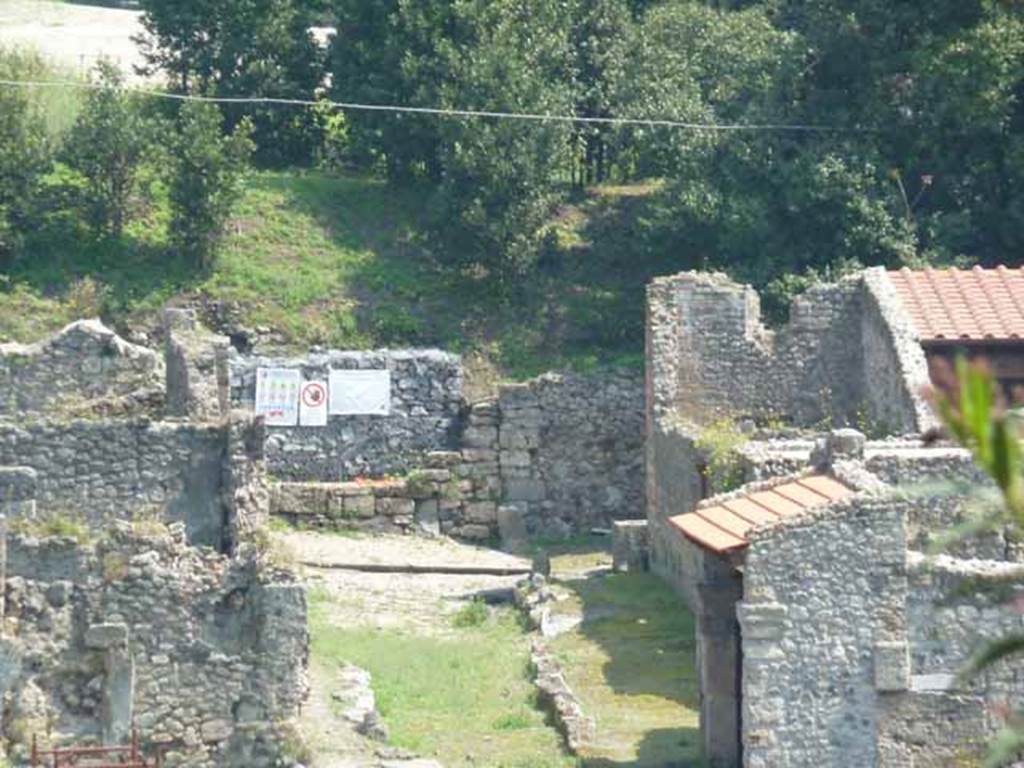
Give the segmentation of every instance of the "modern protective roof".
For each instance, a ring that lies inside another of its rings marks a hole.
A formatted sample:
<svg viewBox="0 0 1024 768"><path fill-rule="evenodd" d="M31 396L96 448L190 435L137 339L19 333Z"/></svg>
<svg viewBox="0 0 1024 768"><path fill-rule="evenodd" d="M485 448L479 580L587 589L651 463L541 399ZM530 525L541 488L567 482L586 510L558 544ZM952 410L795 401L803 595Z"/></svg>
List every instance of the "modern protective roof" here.
<svg viewBox="0 0 1024 768"><path fill-rule="evenodd" d="M922 342L991 342L1024 341L1024 271L1001 266L993 269L934 269L912 270L905 268L887 273Z"/></svg>
<svg viewBox="0 0 1024 768"><path fill-rule="evenodd" d="M745 548L749 543L746 535L755 526L770 524L813 508L823 506L850 496L855 492L846 485L829 476L819 474L783 480L777 484L743 495L710 500L693 512L671 517L669 522L687 537L699 545L718 554Z"/></svg>

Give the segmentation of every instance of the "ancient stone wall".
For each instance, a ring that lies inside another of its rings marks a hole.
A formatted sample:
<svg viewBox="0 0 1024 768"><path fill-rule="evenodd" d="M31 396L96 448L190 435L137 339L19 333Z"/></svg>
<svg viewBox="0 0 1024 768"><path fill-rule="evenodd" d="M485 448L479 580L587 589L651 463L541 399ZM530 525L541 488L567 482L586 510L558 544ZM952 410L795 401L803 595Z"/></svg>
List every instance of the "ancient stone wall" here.
<svg viewBox="0 0 1024 768"><path fill-rule="evenodd" d="M437 351L316 352L297 358L244 357L236 354L230 359L230 396L232 405L250 410L254 407L257 367L301 369L304 380L328 380L330 370L383 369L391 371L391 412L387 415L329 416L326 427L269 427L266 453L269 473L282 480L338 482L351 479L405 473L419 465L427 452L457 449L462 415L462 371L459 357Z"/></svg>
<svg viewBox="0 0 1024 768"><path fill-rule="evenodd" d="M39 343L27 345L15 343L0 344L0 415L16 416L28 413L61 413L66 409L90 401L117 398L134 398L147 404L163 390L163 359L151 350L125 341L97 320L82 320L71 324L55 335Z"/></svg>
<svg viewBox="0 0 1024 768"><path fill-rule="evenodd" d="M643 517L645 488L644 475L643 380L639 373L610 371L594 375L545 375L525 383L504 385L499 389L498 402L500 417L497 439L503 504L518 509L527 522L530 533L551 536L609 526L612 519ZM467 434L469 444L474 436Z"/></svg>
<svg viewBox="0 0 1024 768"><path fill-rule="evenodd" d="M860 334L863 358L860 374L864 418L870 423L877 434L898 434L924 431L937 423L923 395L930 383L927 361L916 332L883 268L871 268L862 273L862 305Z"/></svg>
<svg viewBox="0 0 1024 768"><path fill-rule="evenodd" d="M268 768L277 762L275 731L296 716L306 692L307 641L305 589L285 573L251 559L229 559L210 550L186 546L182 530L137 532L125 524L95 542L80 543L69 539L11 537L7 564L6 617L0 643L6 663L0 666L0 687L7 692L3 726L8 743L22 756L34 733L47 742L123 742L135 724L149 743L168 751L165 765L204 768Z"/></svg>
<svg viewBox="0 0 1024 768"><path fill-rule="evenodd" d="M185 524L190 542L228 549L234 536L232 528L243 524L240 518L265 514L265 500L257 491L263 481L262 450L259 427L243 415L234 422L214 425L141 420L78 420L65 423L49 422L0 423L0 466L17 466L35 469L37 502L39 514L77 517L97 528L110 519L131 519L140 516Z"/></svg>
<svg viewBox="0 0 1024 768"><path fill-rule="evenodd" d="M690 272L656 279L648 286L647 349L652 413L674 411L690 421L705 423L720 415L782 421L798 426L851 424L879 434L914 432L933 425L919 390L929 382L923 352L883 273L870 270L835 283L815 286L792 302L789 323L775 331L766 329L761 322L758 295L752 288L732 282L725 275Z"/></svg>
<svg viewBox="0 0 1024 768"><path fill-rule="evenodd" d="M644 508L642 383L639 374L613 371L590 375L546 375L525 383L501 385L496 399L463 406L452 441L455 447L406 455L402 477L387 479L373 476L334 482L281 481L272 502L274 513L315 525L373 530L414 530L436 528L443 533L477 540L495 537L562 536L596 527L607 527L613 519L639 516ZM289 429L292 451L306 451L303 440L318 444L317 428ZM267 447L273 445L279 430L271 428Z"/></svg>
<svg viewBox="0 0 1024 768"><path fill-rule="evenodd" d="M882 498L858 497L751 534L744 570L743 601L738 609L743 639L742 675L744 763L751 768L780 765L811 766L826 764L876 765L879 691L907 687L899 678L906 675L906 627L904 605L907 590L906 557L902 516Z"/></svg>

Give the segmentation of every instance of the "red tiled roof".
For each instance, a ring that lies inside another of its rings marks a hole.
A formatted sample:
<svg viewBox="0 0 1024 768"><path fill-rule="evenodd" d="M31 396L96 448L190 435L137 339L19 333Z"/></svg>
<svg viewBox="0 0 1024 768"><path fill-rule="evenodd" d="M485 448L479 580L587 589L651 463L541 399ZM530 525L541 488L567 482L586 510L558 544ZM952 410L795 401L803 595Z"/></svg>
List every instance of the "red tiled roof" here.
<svg viewBox="0 0 1024 768"><path fill-rule="evenodd" d="M693 512L670 518L669 522L686 536L701 546L718 553L742 549L748 545L746 534L755 526L774 522L789 516L845 498L853 493L851 488L832 478L822 474L783 481L767 489L718 502L712 501Z"/></svg>
<svg viewBox="0 0 1024 768"><path fill-rule="evenodd" d="M1024 271L1000 266L993 269L973 268L968 270L948 269L900 270L887 272L888 276L923 342L950 341L1024 341Z"/></svg>

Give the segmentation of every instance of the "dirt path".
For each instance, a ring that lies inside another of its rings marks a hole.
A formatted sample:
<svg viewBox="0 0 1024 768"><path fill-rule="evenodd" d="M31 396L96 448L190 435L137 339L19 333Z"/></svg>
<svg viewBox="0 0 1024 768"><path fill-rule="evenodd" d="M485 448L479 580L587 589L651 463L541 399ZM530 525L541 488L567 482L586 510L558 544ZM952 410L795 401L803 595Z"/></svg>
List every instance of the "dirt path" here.
<svg viewBox="0 0 1024 768"><path fill-rule="evenodd" d="M336 567L341 564L440 566L472 568L529 567L529 562L500 553L444 540L430 540L411 537L356 537L306 532L289 532L275 534L296 561L311 590L318 595L318 604L330 606L325 623L346 630L361 628L400 632L420 637L442 637L452 633L452 616L482 593L494 599L508 595L520 577L479 574L401 573L366 572ZM338 699L346 699L349 686L342 668L336 661L313 657L310 672L311 695L303 714L307 739L316 755L312 768L436 768L437 762L405 756L357 733L353 725L344 718Z"/></svg>

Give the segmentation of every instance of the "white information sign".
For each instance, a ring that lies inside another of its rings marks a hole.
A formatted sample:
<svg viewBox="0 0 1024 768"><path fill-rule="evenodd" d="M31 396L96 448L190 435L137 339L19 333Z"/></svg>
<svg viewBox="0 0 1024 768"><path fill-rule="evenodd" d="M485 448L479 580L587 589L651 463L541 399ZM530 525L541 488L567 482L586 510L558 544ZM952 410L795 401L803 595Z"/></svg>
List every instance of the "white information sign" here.
<svg viewBox="0 0 1024 768"><path fill-rule="evenodd" d="M390 413L391 390L391 378L389 370L332 370L330 374L330 387L329 410L332 415L386 415Z"/></svg>
<svg viewBox="0 0 1024 768"><path fill-rule="evenodd" d="M293 426L298 422L299 392L301 381L301 371L294 369L257 368L256 391L255 413L264 416L265 422L268 426Z"/></svg>
<svg viewBox="0 0 1024 768"><path fill-rule="evenodd" d="M326 426L328 417L328 387L326 381L308 381L301 384L299 402L299 424L303 426Z"/></svg>

